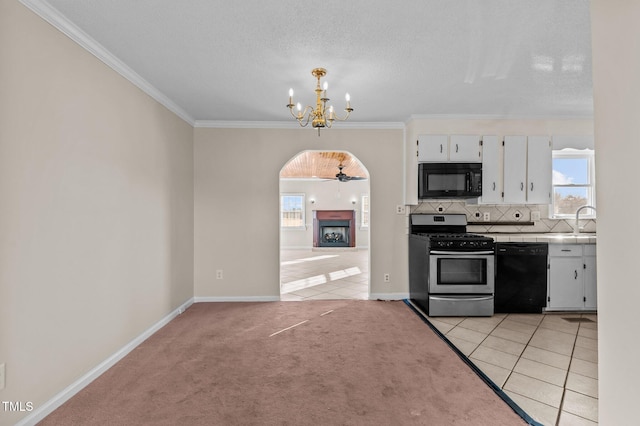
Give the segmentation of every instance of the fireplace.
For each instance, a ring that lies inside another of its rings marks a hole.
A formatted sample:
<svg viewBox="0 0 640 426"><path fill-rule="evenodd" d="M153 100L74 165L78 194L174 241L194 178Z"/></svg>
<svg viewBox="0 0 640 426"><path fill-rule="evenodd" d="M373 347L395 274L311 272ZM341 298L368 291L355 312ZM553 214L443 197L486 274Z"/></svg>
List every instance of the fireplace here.
<svg viewBox="0 0 640 426"><path fill-rule="evenodd" d="M314 229L313 240L313 247L355 247L355 211L351 210L313 210L314 217L313 222Z"/></svg>

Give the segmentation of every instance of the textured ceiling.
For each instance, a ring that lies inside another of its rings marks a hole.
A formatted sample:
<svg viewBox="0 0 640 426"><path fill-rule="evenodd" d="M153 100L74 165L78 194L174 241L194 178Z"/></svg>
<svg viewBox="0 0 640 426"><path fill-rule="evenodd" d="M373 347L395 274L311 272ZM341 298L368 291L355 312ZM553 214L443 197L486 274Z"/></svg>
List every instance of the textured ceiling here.
<svg viewBox="0 0 640 426"><path fill-rule="evenodd" d="M280 178L305 178L336 179L336 175L340 172L339 167L343 167L342 172L350 177L360 178L364 179L368 178L368 173L359 161L348 153L342 152L305 151L294 158L285 165L280 173Z"/></svg>
<svg viewBox="0 0 640 426"><path fill-rule="evenodd" d="M32 6L52 7L184 111L191 120L290 122L291 118L287 108L289 87L295 88L296 100L308 105L314 101L315 80L310 73L315 66L328 69L329 94L339 112L344 106L344 92L350 92L354 110L350 122L402 122L415 115L575 116L591 116L593 109L592 93L589 0L408 0L400 2L373 0L280 1L164 0L20 0Z"/></svg>

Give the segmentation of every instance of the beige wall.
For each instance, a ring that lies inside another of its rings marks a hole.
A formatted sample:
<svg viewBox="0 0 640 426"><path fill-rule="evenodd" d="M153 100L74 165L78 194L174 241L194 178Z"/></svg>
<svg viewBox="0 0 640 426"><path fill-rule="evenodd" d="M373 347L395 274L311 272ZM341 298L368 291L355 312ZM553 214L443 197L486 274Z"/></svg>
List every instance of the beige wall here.
<svg viewBox="0 0 640 426"><path fill-rule="evenodd" d="M395 213L395 206L403 203L403 163L404 147L402 130L360 130L335 128L324 131L319 138L316 132L308 129L225 129L195 128L195 261L194 276L196 297L217 300L239 298L278 299L279 293L279 174L282 167L292 158L304 150L345 150L357 157L369 171L371 205L370 262L371 290L372 294L408 294L406 217ZM391 274L391 283L383 283L384 273ZM215 272L223 269L223 280L217 280Z"/></svg>
<svg viewBox="0 0 640 426"><path fill-rule="evenodd" d="M640 57L638 23L640 19L640 2L633 0L593 0L592 5L592 37L594 72L593 76L597 162L598 220L598 243L599 373L599 425L626 425L637 424L637 395L634 391L640 381L640 366L637 355L640 350L640 344L636 335L640 322L638 314L638 302L640 298L640 277L637 266L639 253L637 216L640 206L636 180L640 155Z"/></svg>
<svg viewBox="0 0 640 426"><path fill-rule="evenodd" d="M15 0L0 0L0 362L6 363L6 388L0 391L1 401L31 401L36 409L193 296L193 129ZM25 413L12 414L1 411L0 424L12 424Z"/></svg>

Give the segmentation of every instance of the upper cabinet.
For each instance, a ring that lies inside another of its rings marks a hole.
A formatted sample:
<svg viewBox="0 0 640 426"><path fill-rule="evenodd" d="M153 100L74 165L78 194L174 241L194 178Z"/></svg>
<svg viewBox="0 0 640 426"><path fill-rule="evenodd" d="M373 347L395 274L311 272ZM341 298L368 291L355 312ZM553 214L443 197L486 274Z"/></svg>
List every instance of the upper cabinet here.
<svg viewBox="0 0 640 426"><path fill-rule="evenodd" d="M478 162L482 161L482 140L481 136L471 135L420 135L418 138L418 162Z"/></svg>
<svg viewBox="0 0 640 426"><path fill-rule="evenodd" d="M551 200L551 182L552 148L549 136L505 136L503 144L501 144L496 136L485 136L483 150L483 195L480 202L484 204L549 204ZM502 145L502 160L500 154L501 145Z"/></svg>
<svg viewBox="0 0 640 426"><path fill-rule="evenodd" d="M552 201L551 197L552 193L552 144L549 136L529 136L527 143L527 203L532 204L550 204Z"/></svg>
<svg viewBox="0 0 640 426"><path fill-rule="evenodd" d="M483 166L482 185L482 193L481 202L485 204L497 204L502 203L503 186L502 177L502 162L500 156L500 149L503 142L496 136L483 136L483 156L482 162Z"/></svg>
<svg viewBox="0 0 640 426"><path fill-rule="evenodd" d="M448 135L420 135L418 138L418 162L444 162L448 161L449 150L448 145Z"/></svg>
<svg viewBox="0 0 640 426"><path fill-rule="evenodd" d="M526 188L527 172L527 136L505 136L504 141L504 189L503 202L509 204L525 204L527 200Z"/></svg>

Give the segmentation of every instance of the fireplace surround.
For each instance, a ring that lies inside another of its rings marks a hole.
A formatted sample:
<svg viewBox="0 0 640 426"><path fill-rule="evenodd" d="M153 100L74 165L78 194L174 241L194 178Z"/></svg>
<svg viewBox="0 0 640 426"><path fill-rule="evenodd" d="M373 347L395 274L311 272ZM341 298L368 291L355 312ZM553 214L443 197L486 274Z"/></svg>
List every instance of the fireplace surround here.
<svg viewBox="0 0 640 426"><path fill-rule="evenodd" d="M355 210L313 210L313 247L355 247Z"/></svg>

